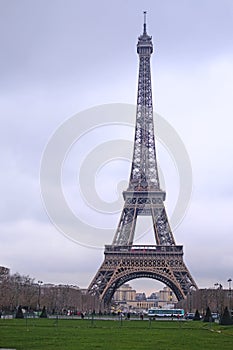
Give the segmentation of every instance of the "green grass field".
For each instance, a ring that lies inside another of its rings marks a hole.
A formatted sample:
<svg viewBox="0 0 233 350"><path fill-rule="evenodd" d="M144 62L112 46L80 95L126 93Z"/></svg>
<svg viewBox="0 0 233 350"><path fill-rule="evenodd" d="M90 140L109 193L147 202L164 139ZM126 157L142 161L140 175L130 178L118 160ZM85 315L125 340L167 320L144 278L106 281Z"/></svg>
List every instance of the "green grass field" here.
<svg viewBox="0 0 233 350"><path fill-rule="evenodd" d="M233 326L222 326L200 322L188 321L154 321L150 322L146 320L142 321L136 320L125 321L114 320L110 321L98 320L82 320L26 319L0 319L0 348L6 348L30 350L37 349L56 350L54 349L69 350L97 349L120 350L152 349L163 350L198 349L202 350L215 349L233 349Z"/></svg>

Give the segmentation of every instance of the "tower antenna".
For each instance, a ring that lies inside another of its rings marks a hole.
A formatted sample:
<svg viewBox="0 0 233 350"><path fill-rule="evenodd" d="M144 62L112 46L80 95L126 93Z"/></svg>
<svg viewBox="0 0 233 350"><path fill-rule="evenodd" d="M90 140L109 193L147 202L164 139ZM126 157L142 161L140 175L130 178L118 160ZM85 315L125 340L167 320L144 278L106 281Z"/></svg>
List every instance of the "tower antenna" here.
<svg viewBox="0 0 233 350"><path fill-rule="evenodd" d="M146 19L147 11L145 11L143 12L144 16L144 29L143 34L146 34Z"/></svg>

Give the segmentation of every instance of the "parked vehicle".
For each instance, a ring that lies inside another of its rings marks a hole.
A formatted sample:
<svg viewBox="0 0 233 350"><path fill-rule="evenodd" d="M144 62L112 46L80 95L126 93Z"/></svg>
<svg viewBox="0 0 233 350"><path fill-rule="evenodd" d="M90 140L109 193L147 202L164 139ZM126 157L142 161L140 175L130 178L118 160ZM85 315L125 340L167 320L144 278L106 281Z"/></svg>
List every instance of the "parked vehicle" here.
<svg viewBox="0 0 233 350"><path fill-rule="evenodd" d="M196 314L189 312L191 313L186 313L185 315L185 319L193 319L195 315Z"/></svg>

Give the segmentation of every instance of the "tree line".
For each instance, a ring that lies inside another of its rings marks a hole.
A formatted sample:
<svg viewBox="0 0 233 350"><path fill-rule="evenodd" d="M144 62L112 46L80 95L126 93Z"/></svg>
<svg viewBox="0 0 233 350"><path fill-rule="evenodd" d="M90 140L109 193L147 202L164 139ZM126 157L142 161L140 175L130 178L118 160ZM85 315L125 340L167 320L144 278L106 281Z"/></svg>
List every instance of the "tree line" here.
<svg viewBox="0 0 233 350"><path fill-rule="evenodd" d="M64 285L55 285L51 284L45 285L36 282L33 278L16 273L11 275L12 274L0 274L0 308L1 312L15 312L20 305L27 312L38 310L42 310L44 306L49 313L54 313L59 314L76 313L79 311L84 312L88 312L95 309L98 310L99 305L97 300L76 286Z"/></svg>

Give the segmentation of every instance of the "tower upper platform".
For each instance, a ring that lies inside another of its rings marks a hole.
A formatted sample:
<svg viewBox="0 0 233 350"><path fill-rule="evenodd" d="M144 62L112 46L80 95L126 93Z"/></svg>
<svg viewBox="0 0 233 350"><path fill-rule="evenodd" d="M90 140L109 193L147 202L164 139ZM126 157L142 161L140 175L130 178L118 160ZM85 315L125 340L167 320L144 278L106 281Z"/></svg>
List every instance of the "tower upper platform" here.
<svg viewBox="0 0 233 350"><path fill-rule="evenodd" d="M156 156L154 132L153 113L152 92L151 79L150 58L153 51L152 37L147 34L146 19L146 12L144 12L143 34L139 36L137 46L137 52L139 55L139 68L138 83L137 106L135 132L134 149L131 172L128 191L134 191L146 192L150 191L157 192L161 192L159 181L157 161L156 160ZM165 198L164 192L161 197Z"/></svg>
<svg viewBox="0 0 233 350"><path fill-rule="evenodd" d="M140 55L148 55L152 54L153 50L152 37L147 34L146 14L146 12L144 12L144 13L144 19L143 30L143 34L139 36L138 40L137 49L137 53Z"/></svg>

